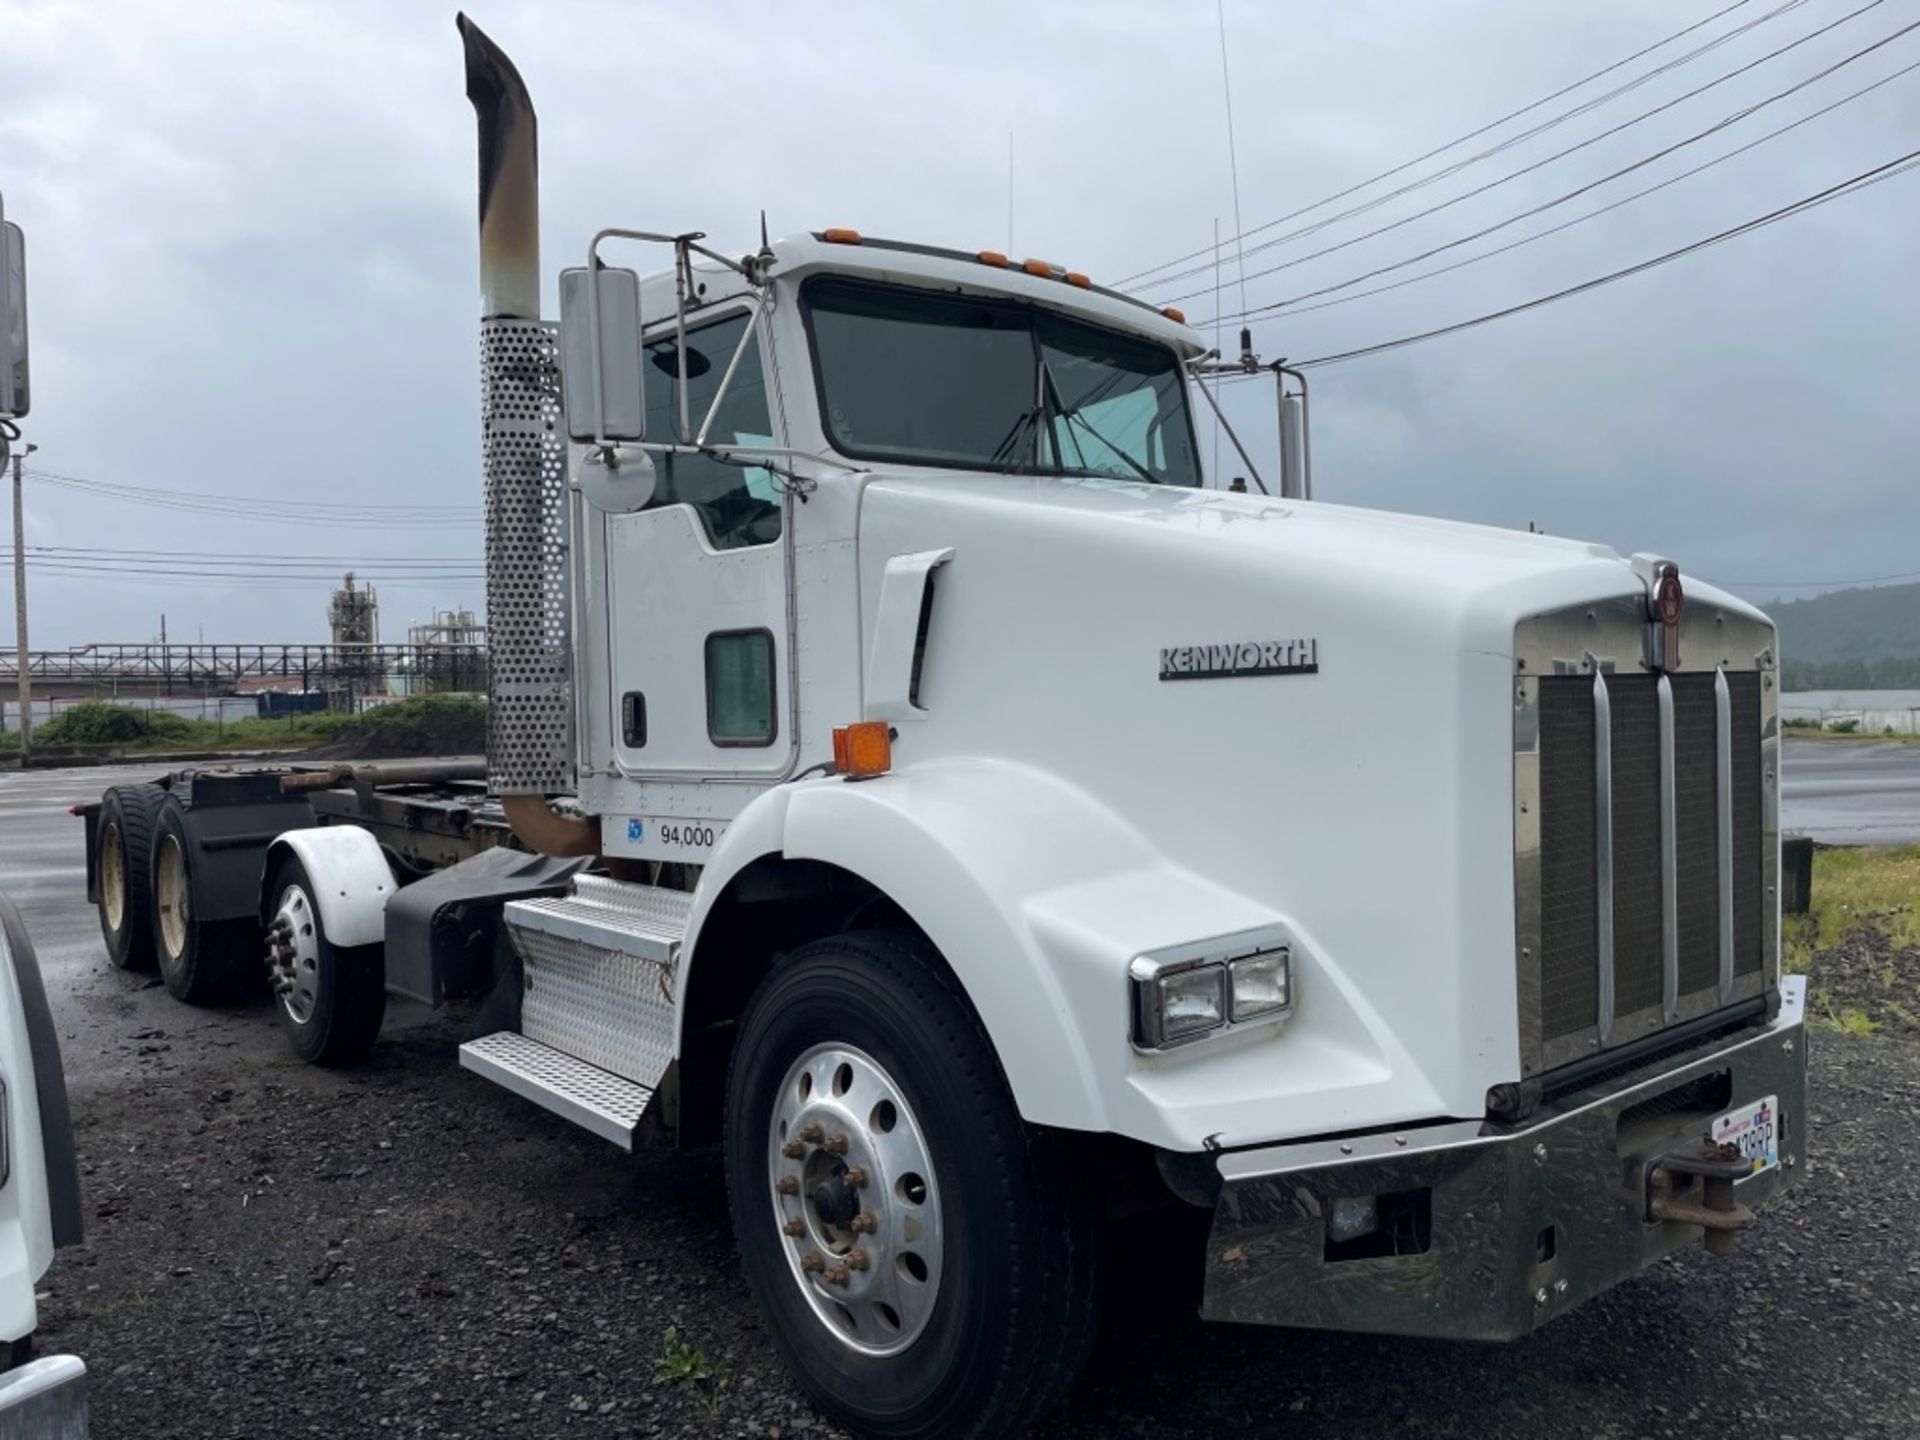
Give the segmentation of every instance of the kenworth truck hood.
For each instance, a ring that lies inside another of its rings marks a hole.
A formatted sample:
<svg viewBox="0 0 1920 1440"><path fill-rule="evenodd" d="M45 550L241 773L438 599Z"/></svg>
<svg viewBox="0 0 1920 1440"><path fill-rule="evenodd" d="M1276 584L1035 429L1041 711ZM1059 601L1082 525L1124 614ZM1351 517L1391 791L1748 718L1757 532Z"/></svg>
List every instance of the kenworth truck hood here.
<svg viewBox="0 0 1920 1440"><path fill-rule="evenodd" d="M1028 766L1134 835L1155 861L1133 877L1037 876L1021 912L1077 950L1062 1000L1108 1060L1150 1115L1121 1129L1239 1143L1483 1111L1487 1086L1520 1076L1516 1011L1513 786L1513 631L1522 617L1643 591L1630 562L1602 545L1324 504L1110 481L918 473L869 480L859 510L861 602L869 635L888 557L951 548L937 575L918 695L928 717L900 725L896 768L988 761ZM1271 920L1295 934L1298 1013L1277 1032L1225 1037L1161 1056L1135 1055L1125 1043L1124 972L1131 955ZM1163 650L1311 641L1315 672L1162 680Z"/></svg>

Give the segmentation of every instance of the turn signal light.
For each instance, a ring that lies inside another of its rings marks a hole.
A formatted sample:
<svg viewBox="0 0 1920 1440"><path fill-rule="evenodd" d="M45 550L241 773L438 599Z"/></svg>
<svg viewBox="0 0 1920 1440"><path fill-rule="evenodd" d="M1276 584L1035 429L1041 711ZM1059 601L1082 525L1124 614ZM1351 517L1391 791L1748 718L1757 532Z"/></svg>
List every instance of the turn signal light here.
<svg viewBox="0 0 1920 1440"><path fill-rule="evenodd" d="M886 773L891 769L891 729L886 721L867 721L836 728L833 732L834 766L836 772L855 779L872 777Z"/></svg>
<svg viewBox="0 0 1920 1440"><path fill-rule="evenodd" d="M856 229L843 228L828 228L821 233L821 238L828 243L859 245L862 241L861 234Z"/></svg>

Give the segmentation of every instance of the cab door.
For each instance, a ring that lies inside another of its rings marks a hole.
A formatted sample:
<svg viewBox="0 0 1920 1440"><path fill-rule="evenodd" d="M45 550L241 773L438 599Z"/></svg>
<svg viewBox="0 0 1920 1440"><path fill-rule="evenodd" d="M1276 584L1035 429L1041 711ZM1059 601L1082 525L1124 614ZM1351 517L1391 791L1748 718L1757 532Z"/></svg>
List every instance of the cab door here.
<svg viewBox="0 0 1920 1440"><path fill-rule="evenodd" d="M658 454L656 492L645 510L608 516L606 530L613 746L619 768L632 778L773 777L787 769L793 748L784 498L772 472L702 456ZM758 335L750 337L707 433L710 442L775 444ZM687 410L697 431L753 318L743 308L688 329ZM674 436L679 412L679 360L670 338L648 346L648 437Z"/></svg>

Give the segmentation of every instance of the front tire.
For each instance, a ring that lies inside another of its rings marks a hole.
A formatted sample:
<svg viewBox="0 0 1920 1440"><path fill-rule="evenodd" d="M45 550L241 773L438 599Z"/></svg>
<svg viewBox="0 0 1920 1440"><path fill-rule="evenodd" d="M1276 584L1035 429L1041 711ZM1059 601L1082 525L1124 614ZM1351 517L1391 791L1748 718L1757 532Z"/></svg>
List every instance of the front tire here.
<svg viewBox="0 0 1920 1440"><path fill-rule="evenodd" d="M98 911L109 963L117 969L144 970L152 967L155 957L151 893L151 862L154 833L166 791L153 783L113 786L104 793L95 835L95 872L98 895Z"/></svg>
<svg viewBox="0 0 1920 1440"><path fill-rule="evenodd" d="M935 950L917 934L859 931L809 945L783 960L755 994L740 1025L729 1082L725 1151L730 1205L739 1249L770 1338L795 1377L822 1407L859 1434L894 1440L1012 1436L1065 1395L1082 1369L1097 1327L1105 1239L1089 1166L1072 1164L1072 1138L1020 1120L989 1039Z"/></svg>
<svg viewBox="0 0 1920 1440"><path fill-rule="evenodd" d="M386 1010L383 945L340 946L329 939L315 898L319 893L300 858L289 851L281 854L272 866L267 889L269 913L269 972L281 1025L296 1056L305 1062L326 1066L348 1065L364 1059L377 1039Z"/></svg>

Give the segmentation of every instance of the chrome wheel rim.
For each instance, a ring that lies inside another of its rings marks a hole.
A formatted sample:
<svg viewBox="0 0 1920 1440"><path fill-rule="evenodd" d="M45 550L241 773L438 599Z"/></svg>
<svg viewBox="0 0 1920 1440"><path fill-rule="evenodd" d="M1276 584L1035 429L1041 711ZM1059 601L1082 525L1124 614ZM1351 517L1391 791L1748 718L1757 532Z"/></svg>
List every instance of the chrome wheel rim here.
<svg viewBox="0 0 1920 1440"><path fill-rule="evenodd" d="M101 844L101 894L106 920L112 930L118 933L123 927L126 911L124 848L119 824L109 821L103 829Z"/></svg>
<svg viewBox="0 0 1920 1440"><path fill-rule="evenodd" d="M943 1258L940 1191L923 1131L899 1084L875 1059L850 1045L822 1044L805 1051L789 1069L780 1087L767 1138L772 1217L793 1277L816 1317L839 1342L862 1355L898 1354L918 1340L933 1312L941 1281Z"/></svg>
<svg viewBox="0 0 1920 1440"><path fill-rule="evenodd" d="M291 1020L302 1026L311 1020L317 1004L319 947L317 914L307 893L299 884L290 884L282 890L269 933L269 962L272 987Z"/></svg>
<svg viewBox="0 0 1920 1440"><path fill-rule="evenodd" d="M183 846L176 836L169 834L162 838L155 865L155 897L162 943L167 954L176 959L186 952L188 931L191 923L189 890Z"/></svg>

